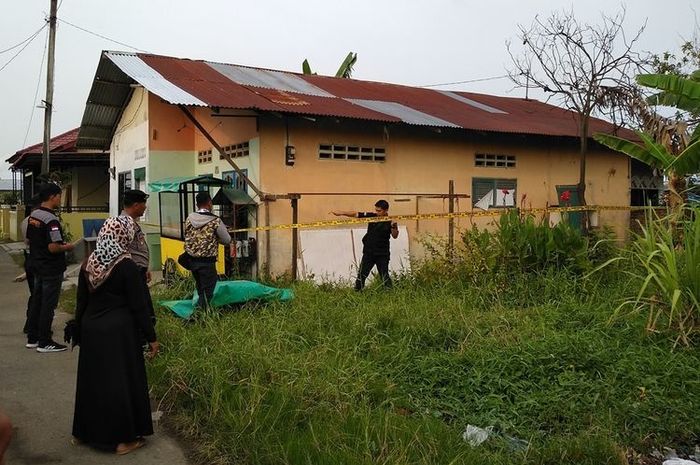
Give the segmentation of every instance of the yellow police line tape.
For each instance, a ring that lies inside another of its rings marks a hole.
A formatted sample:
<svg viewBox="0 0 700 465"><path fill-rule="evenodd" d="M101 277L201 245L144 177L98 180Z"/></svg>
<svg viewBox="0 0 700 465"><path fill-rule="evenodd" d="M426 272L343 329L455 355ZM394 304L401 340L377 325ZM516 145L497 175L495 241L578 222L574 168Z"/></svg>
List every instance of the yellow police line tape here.
<svg viewBox="0 0 700 465"><path fill-rule="evenodd" d="M433 213L409 215L400 215L381 217L373 217L338 220L327 220L303 223L276 225L234 229L228 229L230 233L279 230L319 228L342 225L365 224L375 222L450 219L498 216L513 209L497 209L489 211L477 211L446 213ZM609 206L580 206L576 207L560 207L525 209L520 209L521 212L530 214L560 212L606 211L626 211L645 210L653 207Z"/></svg>

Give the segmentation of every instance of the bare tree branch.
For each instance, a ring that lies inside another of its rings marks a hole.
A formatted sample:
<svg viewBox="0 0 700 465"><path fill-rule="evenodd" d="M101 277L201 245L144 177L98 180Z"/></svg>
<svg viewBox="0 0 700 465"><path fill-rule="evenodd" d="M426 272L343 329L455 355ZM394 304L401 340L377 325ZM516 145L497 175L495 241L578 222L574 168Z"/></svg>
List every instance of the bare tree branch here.
<svg viewBox="0 0 700 465"><path fill-rule="evenodd" d="M629 99L623 101L618 92L607 98L610 89L635 88L634 77L649 60L633 50L645 28L646 23L629 38L624 29L626 12L624 5L619 12L612 16L602 15L600 24L581 23L574 15L573 10L556 12L543 19L536 15L530 27L518 25L517 40L523 46L516 52L510 40L506 45L514 67L508 73L516 88L539 88L561 105L576 113L580 139L580 165L579 188L581 197L585 205L585 168L589 121L594 114L615 114L621 122L629 117L613 105L629 104Z"/></svg>

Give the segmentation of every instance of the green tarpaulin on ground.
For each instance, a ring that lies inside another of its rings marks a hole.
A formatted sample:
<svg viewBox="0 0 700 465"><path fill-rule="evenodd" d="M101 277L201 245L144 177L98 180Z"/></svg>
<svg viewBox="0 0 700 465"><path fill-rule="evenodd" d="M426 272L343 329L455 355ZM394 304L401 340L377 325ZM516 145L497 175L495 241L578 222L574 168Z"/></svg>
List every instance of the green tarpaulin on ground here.
<svg viewBox="0 0 700 465"><path fill-rule="evenodd" d="M233 281L221 281L217 282L211 304L214 308L256 300L268 301L272 300L287 301L292 299L294 296L292 289L282 289L266 286L256 282L241 280ZM169 309L182 318L189 318L193 313L199 299L198 295L195 290L193 298L189 300L169 301L161 301L160 304Z"/></svg>

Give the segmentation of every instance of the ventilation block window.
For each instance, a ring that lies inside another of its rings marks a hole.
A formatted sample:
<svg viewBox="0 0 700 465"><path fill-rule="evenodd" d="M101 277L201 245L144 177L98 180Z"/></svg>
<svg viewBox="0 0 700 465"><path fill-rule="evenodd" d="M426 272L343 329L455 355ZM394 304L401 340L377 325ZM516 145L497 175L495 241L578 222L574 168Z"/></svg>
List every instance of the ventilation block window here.
<svg viewBox="0 0 700 465"><path fill-rule="evenodd" d="M493 154L477 153L475 156L475 166L478 167L510 168L514 168L516 165L516 159L515 155Z"/></svg>
<svg viewBox="0 0 700 465"><path fill-rule="evenodd" d="M319 144L319 159L328 160L356 161L373 162L386 162L386 149L381 147L363 147L354 145Z"/></svg>

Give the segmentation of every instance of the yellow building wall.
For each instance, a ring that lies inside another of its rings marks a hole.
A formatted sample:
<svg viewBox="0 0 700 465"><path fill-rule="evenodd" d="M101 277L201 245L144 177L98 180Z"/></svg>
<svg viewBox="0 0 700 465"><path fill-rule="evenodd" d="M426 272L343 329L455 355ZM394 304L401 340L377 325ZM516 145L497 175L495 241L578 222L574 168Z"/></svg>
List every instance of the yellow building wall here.
<svg viewBox="0 0 700 465"><path fill-rule="evenodd" d="M578 148L575 140L570 143L530 136L469 135L455 131L439 133L426 128L390 126L368 123L337 122L332 120L309 121L298 118L289 118L287 131L283 119L260 118L260 183L263 191L277 194L305 192L342 192L447 194L449 180L454 180L456 193L472 195L472 179L476 177L517 179L517 199L526 194L525 206L535 208L558 204L556 185L578 183ZM431 199L414 195L308 196L299 199L299 222L306 222L336 218L328 213L332 210L372 211L374 203L381 196L390 202L390 215L448 212L448 201L440 199ZM629 205L629 163L626 157L609 152L591 150L587 160L587 203L601 205ZM291 267L291 232L287 230L258 234L261 264L267 263L272 274L282 273ZM372 162L322 160L318 158L318 145L331 143L386 148L386 161L382 163ZM446 235L447 219L406 223L411 240L411 252L420 255L417 239L428 234ZM290 200L278 200L260 208L259 223L282 224L291 222ZM490 153L516 155L516 168L476 168L474 160L475 153ZM601 223L611 225L619 237L625 238L629 220L629 212L604 212L600 218ZM296 163L292 168L284 165L284 152L287 141L296 148ZM486 226L492 219L457 219L456 228L468 228L474 225ZM457 201L456 211L472 211L472 198ZM268 237L270 257L266 257Z"/></svg>
<svg viewBox="0 0 700 465"><path fill-rule="evenodd" d="M70 234L71 241L74 241L83 237L83 219L105 219L109 217L108 212L87 212L67 213L63 212L60 216L61 221L65 230L64 232Z"/></svg>
<svg viewBox="0 0 700 465"><path fill-rule="evenodd" d="M178 270L182 274L186 274L190 272L178 264L178 258L184 251L184 242L179 240L165 237L161 237L160 241L161 247L161 265L164 266L166 261L170 259L174 261ZM224 274L225 270L225 246L219 245L216 267L218 274Z"/></svg>

